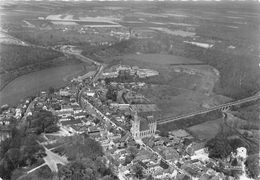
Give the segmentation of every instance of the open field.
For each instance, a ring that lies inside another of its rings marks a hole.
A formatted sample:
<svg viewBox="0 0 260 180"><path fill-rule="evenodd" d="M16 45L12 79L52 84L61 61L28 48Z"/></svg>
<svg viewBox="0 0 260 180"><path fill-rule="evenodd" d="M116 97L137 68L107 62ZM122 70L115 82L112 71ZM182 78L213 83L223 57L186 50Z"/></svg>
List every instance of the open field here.
<svg viewBox="0 0 260 180"><path fill-rule="evenodd" d="M124 58L125 60L130 59L134 59L138 61L144 62L157 64L164 65L184 64L192 64L201 63L198 61L194 60L178 56L163 54L129 54L131 55L126 55L121 58Z"/></svg>
<svg viewBox="0 0 260 180"><path fill-rule="evenodd" d="M188 128L189 132L194 136L200 140L204 140L206 141L213 138L219 131L220 126L219 125L224 121L221 119L215 119L217 120L208 121L204 122L204 123L193 126Z"/></svg>
<svg viewBox="0 0 260 180"><path fill-rule="evenodd" d="M191 37L195 36L196 33L186 31L178 30L171 30L167 28L154 27L150 27L151 29L160 31L161 32L162 32L172 35L184 37Z"/></svg>
<svg viewBox="0 0 260 180"><path fill-rule="evenodd" d="M52 68L30 73L19 77L14 80L5 87L0 93L0 105L7 104L14 105L20 101L20 99L26 98L26 97L34 95L40 91L45 90L52 86L52 87L57 88L61 87L67 84L69 79L66 78L72 78L72 76L76 76L81 74L87 71L89 71L84 69L84 64L77 64L75 65L70 65Z"/></svg>

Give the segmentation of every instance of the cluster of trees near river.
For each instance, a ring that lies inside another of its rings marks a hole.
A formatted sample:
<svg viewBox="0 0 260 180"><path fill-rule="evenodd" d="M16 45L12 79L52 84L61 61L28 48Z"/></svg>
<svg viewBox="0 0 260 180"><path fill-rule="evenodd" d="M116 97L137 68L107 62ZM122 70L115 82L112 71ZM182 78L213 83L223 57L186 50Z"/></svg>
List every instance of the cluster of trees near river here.
<svg viewBox="0 0 260 180"><path fill-rule="evenodd" d="M1 57L0 66L0 72L1 82L0 89L2 88L11 81L21 75L46 68L51 67L57 62L52 61L57 59L58 57L62 57L63 55L62 53L54 51L50 49L48 49L36 47L27 46L1 44L1 48L0 53Z"/></svg>
<svg viewBox="0 0 260 180"><path fill-rule="evenodd" d="M59 52L49 49L27 46L13 45L1 44L1 63L0 61L1 69L1 73L8 71L10 71L29 65L40 63L47 61L49 61L58 57L63 56L63 54Z"/></svg>

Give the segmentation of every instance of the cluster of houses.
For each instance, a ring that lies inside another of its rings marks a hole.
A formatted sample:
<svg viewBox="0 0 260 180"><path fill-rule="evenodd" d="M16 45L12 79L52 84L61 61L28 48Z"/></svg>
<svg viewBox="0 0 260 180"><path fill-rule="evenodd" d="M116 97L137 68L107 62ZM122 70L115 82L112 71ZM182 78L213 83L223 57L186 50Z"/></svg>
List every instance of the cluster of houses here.
<svg viewBox="0 0 260 180"><path fill-rule="evenodd" d="M15 107L8 107L10 106L6 104L1 106L0 121L0 143L7 138L9 138L11 134L11 128L13 124L14 126L16 122L21 120L21 119L27 108L31 100L30 99L26 99L26 100L22 102L18 105Z"/></svg>
<svg viewBox="0 0 260 180"><path fill-rule="evenodd" d="M142 69L137 66L133 66L133 67L125 65L116 65L112 67L104 72L103 73L101 78L113 78L117 77L121 74L123 73L129 75L129 76L133 76L135 75L140 78L144 78L148 77L155 76L159 75L159 72L156 71L151 69Z"/></svg>

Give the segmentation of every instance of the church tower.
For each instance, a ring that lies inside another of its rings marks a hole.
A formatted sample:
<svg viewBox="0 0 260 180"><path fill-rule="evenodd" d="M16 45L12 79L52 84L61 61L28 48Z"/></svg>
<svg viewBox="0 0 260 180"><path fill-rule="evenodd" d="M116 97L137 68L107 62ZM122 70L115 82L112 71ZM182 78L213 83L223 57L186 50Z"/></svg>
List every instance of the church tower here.
<svg viewBox="0 0 260 180"><path fill-rule="evenodd" d="M137 111L135 111L134 118L134 120L132 122L131 132L133 137L135 138L133 139L139 139L140 137L140 119L138 118Z"/></svg>

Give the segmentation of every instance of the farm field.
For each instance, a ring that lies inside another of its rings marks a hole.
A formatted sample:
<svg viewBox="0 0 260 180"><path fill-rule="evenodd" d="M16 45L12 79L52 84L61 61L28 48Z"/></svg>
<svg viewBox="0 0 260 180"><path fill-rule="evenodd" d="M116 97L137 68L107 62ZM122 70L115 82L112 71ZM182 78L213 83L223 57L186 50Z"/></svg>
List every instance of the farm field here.
<svg viewBox="0 0 260 180"><path fill-rule="evenodd" d="M223 120L221 119L215 119L217 120L208 121L201 124L196 125L188 128L189 132L193 135L200 140L208 140L213 138L219 131L219 126Z"/></svg>
<svg viewBox="0 0 260 180"><path fill-rule="evenodd" d="M74 65L61 66L59 67L51 68L35 72L30 73L19 77L14 80L7 85L0 93L0 105L7 104L14 105L20 101L20 99L26 98L26 97L34 95L39 92L39 91L48 89L50 87L58 88L63 86L67 84L72 77L75 76L82 74L87 71L84 66L83 64L76 64Z"/></svg>
<svg viewBox="0 0 260 180"><path fill-rule="evenodd" d="M198 61L182 57L178 56L163 54L129 54L131 55L126 55L122 57L127 60L134 59L138 61L157 64L163 65L178 64L193 64L200 63L202 62Z"/></svg>

